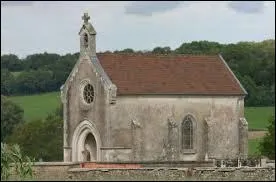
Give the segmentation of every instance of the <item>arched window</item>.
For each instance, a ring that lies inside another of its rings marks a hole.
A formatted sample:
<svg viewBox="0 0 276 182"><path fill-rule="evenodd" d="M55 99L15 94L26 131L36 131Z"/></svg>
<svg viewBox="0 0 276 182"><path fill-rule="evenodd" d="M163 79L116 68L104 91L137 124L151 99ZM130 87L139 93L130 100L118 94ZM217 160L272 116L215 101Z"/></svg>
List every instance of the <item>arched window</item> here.
<svg viewBox="0 0 276 182"><path fill-rule="evenodd" d="M84 37L84 46L87 47L88 47L88 36L85 32Z"/></svg>
<svg viewBox="0 0 276 182"><path fill-rule="evenodd" d="M186 116L183 121L182 124L181 129L182 127L182 149L193 149L193 124L191 116Z"/></svg>

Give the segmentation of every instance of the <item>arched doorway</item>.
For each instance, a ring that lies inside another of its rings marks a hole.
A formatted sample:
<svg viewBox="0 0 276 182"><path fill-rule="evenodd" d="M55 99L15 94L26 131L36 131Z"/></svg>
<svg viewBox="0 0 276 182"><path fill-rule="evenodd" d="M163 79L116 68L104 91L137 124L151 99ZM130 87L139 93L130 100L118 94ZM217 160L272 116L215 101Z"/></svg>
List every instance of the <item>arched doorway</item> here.
<svg viewBox="0 0 276 182"><path fill-rule="evenodd" d="M74 162L78 162L87 161L88 158L89 160L90 161L99 161L101 160L100 153L101 142L99 133L95 126L92 122L86 120L82 122L81 122L75 130L73 135L72 144L72 161Z"/></svg>
<svg viewBox="0 0 276 182"><path fill-rule="evenodd" d="M84 148L85 146L84 151L90 152L88 154L84 154L84 159L85 157L84 161L96 161L97 159L97 146L96 141L92 133L88 133L88 136L87 134L84 144Z"/></svg>

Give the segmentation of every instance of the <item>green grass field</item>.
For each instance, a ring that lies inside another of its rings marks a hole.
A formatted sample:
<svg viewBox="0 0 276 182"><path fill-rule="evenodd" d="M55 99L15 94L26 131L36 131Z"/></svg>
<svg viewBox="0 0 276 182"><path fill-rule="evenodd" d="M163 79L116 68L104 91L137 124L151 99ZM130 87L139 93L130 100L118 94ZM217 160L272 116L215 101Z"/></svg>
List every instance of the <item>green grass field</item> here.
<svg viewBox="0 0 276 182"><path fill-rule="evenodd" d="M258 129L259 130L263 129L265 130L268 124L268 119L274 112L274 107L248 107L246 108L245 109L245 116L249 124L249 129L254 129L254 130Z"/></svg>
<svg viewBox="0 0 276 182"><path fill-rule="evenodd" d="M248 155L251 155L259 153L258 150L258 146L261 140L261 138L257 138L259 139L249 139L248 142Z"/></svg>
<svg viewBox="0 0 276 182"><path fill-rule="evenodd" d="M29 121L37 119L43 119L48 115L46 114L50 113L56 109L59 105L61 103L60 98L60 92L50 92L52 93L47 93L43 94L26 96L18 96L10 97L11 100L20 106L24 109L24 120Z"/></svg>

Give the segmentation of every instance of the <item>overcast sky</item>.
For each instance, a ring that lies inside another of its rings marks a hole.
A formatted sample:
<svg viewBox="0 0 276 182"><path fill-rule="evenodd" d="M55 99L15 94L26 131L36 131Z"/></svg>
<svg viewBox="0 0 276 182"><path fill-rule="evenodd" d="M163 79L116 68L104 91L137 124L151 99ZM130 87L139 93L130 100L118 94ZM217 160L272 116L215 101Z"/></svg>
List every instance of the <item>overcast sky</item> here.
<svg viewBox="0 0 276 182"><path fill-rule="evenodd" d="M60 2L56 1L50 2L20 1L1 1L1 55L10 53L18 55L21 58L30 54L47 52L62 54L79 52L79 39L78 35L82 22L81 16L86 11L90 14L92 24L97 32L97 51L116 50L121 50L127 48L131 48L135 50L150 50L158 46L169 46L173 49L177 48L184 42L189 42L199 40L203 40L214 41L222 43L235 43L241 41L261 41L265 39L274 39L275 35L275 1L233 2L228 1L216 2L203 2L190 1L192 2L170 1L153 2L145 1L139 2L135 1L93 2L83 1L69 2Z"/></svg>

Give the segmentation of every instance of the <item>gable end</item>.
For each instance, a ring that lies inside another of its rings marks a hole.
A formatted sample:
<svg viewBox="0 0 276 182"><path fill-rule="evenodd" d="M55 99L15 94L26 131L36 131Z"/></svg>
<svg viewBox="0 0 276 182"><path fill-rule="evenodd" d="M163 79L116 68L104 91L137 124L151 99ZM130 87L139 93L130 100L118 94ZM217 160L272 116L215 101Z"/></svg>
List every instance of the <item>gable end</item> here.
<svg viewBox="0 0 276 182"><path fill-rule="evenodd" d="M234 78L239 85L242 90L243 90L244 94L244 95L248 95L247 91L245 89L240 82L231 69L223 58L221 54L219 54L219 57L220 59L224 64L228 70Z"/></svg>

